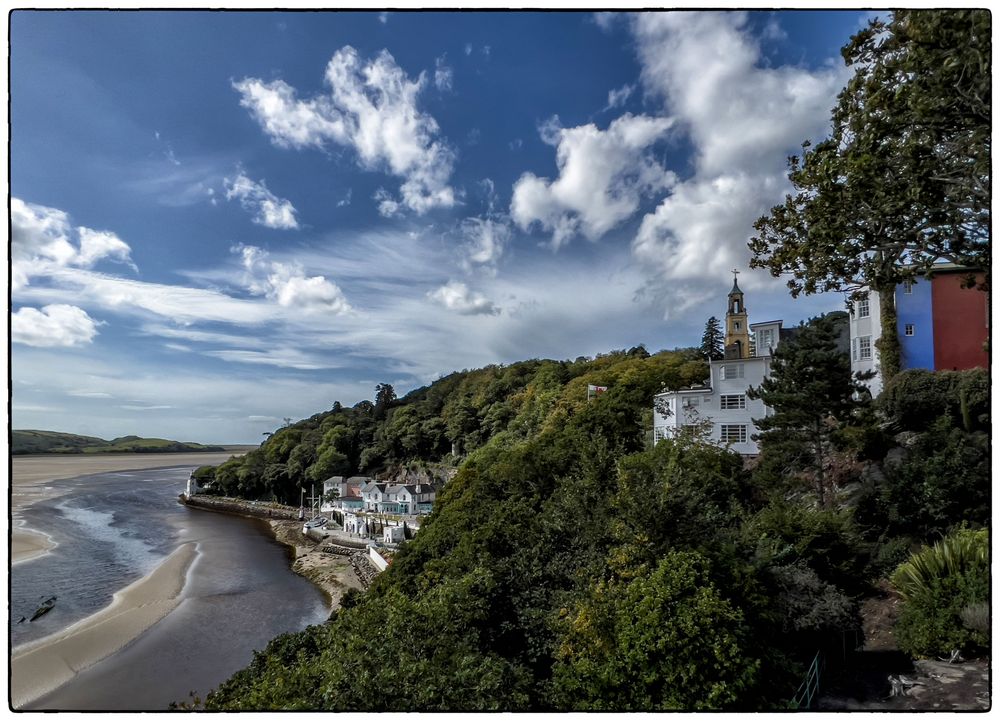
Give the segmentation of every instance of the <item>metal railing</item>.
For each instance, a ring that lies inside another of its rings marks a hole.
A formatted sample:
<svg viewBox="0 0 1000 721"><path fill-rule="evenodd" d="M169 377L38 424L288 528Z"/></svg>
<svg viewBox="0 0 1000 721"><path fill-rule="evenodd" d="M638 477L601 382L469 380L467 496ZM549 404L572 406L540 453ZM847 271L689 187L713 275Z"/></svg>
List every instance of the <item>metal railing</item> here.
<svg viewBox="0 0 1000 721"><path fill-rule="evenodd" d="M810 665L805 678L801 684L790 702L793 709L802 709L807 710L812 708L813 702L818 695L819 687L819 682L824 666L822 653L818 650Z"/></svg>

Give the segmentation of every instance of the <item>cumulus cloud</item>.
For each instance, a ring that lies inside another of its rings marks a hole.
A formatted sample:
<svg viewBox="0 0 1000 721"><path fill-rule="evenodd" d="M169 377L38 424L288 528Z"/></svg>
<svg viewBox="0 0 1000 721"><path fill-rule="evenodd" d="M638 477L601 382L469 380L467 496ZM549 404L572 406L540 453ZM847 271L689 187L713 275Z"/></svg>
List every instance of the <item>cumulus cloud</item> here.
<svg viewBox="0 0 1000 721"><path fill-rule="evenodd" d="M263 180L255 182L240 171L235 177L227 177L224 181L227 200L238 200L243 209L253 214L252 222L272 229L298 229L299 225L296 216L296 210L290 201L279 198L270 191Z"/></svg>
<svg viewBox="0 0 1000 721"><path fill-rule="evenodd" d="M428 82L424 72L412 81L387 50L383 50L373 59L364 62L353 47L345 46L335 53L327 65L325 79L330 93L306 100L297 99L295 89L281 80L267 82L252 77L232 83L241 96L240 104L247 108L276 145L291 148L324 148L330 143L350 147L356 152L358 164L368 170L383 171L402 179L397 207L404 206L420 215L436 207L452 207L455 203L455 191L448 185L455 158L453 152L438 136L439 128L435 119L417 108L418 96Z"/></svg>
<svg viewBox="0 0 1000 721"><path fill-rule="evenodd" d="M307 312L324 311L340 315L352 310L340 288L322 276L307 276L300 265L269 260L267 252L254 246L241 246L236 249L241 255L246 275L246 285L250 292L259 295L264 295L282 307L299 309Z"/></svg>
<svg viewBox="0 0 1000 721"><path fill-rule="evenodd" d="M62 304L53 304L41 308L23 307L11 315L11 342L38 347L68 347L89 344L97 334L97 322L79 307Z"/></svg>
<svg viewBox="0 0 1000 721"><path fill-rule="evenodd" d="M511 204L511 217L524 231L536 223L552 234L552 243L557 248L568 242L573 236L581 234L592 240L598 238L635 213L642 197L670 188L676 181L676 175L657 162L650 151L651 146L665 137L673 124L670 119L625 114L612 122L606 130L600 130L594 124L557 129L558 118L551 119L544 127L542 139L557 145L556 158L560 176L553 181L527 172L515 183Z"/></svg>
<svg viewBox="0 0 1000 721"><path fill-rule="evenodd" d="M463 282L451 281L446 284L427 294L429 298L449 309L463 315L496 315L500 313L500 309L490 300L481 294L470 290Z"/></svg>
<svg viewBox="0 0 1000 721"><path fill-rule="evenodd" d="M12 289L15 293L27 286L33 276L49 273L53 270L67 267L90 268L103 260L123 263L135 270L130 256L131 248L114 233L72 226L67 213L57 209L25 202L13 196L10 203L12 274Z"/></svg>
<svg viewBox="0 0 1000 721"><path fill-rule="evenodd" d="M754 220L780 201L787 189L785 158L799 147L802 140L823 135L828 130L829 114L837 93L848 78L848 70L831 65L814 71L799 66L769 67L763 62L757 41L748 33L746 13L671 12L639 14L631 18L631 29L636 39L643 86L651 97L661 97L665 107L687 131L694 150L694 172L643 219L633 245L634 255L670 280L718 277L735 265L745 268L749 255L746 245Z"/></svg>

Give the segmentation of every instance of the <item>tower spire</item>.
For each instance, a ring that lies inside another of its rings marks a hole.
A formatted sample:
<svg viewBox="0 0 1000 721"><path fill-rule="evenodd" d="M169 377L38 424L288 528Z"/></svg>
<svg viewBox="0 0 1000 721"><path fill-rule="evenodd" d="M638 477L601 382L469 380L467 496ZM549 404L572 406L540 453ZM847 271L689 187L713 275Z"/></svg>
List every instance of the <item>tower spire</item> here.
<svg viewBox="0 0 1000 721"><path fill-rule="evenodd" d="M726 317L726 335L724 349L726 359L737 359L749 357L749 333L747 313L744 302L743 293L738 286L737 277L740 271L734 267L732 271L734 278L733 287L728 296L728 309Z"/></svg>

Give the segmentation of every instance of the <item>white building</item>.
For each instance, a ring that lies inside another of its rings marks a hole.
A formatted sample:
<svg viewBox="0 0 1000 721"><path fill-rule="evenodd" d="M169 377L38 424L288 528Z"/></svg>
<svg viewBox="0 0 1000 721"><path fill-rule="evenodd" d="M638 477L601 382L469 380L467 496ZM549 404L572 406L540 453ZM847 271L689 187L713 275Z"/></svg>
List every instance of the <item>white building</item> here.
<svg viewBox="0 0 1000 721"><path fill-rule="evenodd" d="M875 370L876 375L864 382L871 392L872 398L880 395L883 385L879 362L877 342L882 336L880 298L878 292L867 291L865 296L855 303L850 315L849 328L851 343L851 373L864 373Z"/></svg>
<svg viewBox="0 0 1000 721"><path fill-rule="evenodd" d="M734 278L734 285L729 295L729 304L726 321L725 360L710 361L708 384L700 386L657 394L654 406L654 443L677 434L683 427L705 424L710 438L743 455L757 455L760 449L752 437L758 430L754 422L772 413L761 400L751 400L746 393L751 386L758 387L770 374L772 354L782 339L782 320L748 324L742 293ZM750 337L752 333L756 350L755 355L750 355ZM666 415L661 414L658 408L665 411Z"/></svg>

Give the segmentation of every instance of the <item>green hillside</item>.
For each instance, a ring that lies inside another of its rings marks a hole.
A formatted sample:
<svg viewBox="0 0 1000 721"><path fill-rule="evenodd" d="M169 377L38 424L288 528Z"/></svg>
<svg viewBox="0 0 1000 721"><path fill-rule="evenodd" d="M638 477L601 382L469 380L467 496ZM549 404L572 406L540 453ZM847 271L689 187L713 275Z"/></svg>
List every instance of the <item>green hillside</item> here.
<svg viewBox="0 0 1000 721"><path fill-rule="evenodd" d="M126 436L109 441L99 438L51 431L29 430L12 430L11 453L15 455L50 453L66 454L137 453L159 453L225 451L223 447L153 438L143 438L136 436Z"/></svg>
<svg viewBox="0 0 1000 721"><path fill-rule="evenodd" d="M204 701L208 710L525 711L630 711L787 709L817 650L834 660L860 627L859 604L913 550L963 525L989 522L988 375L985 371L937 374L910 370L892 381L877 405L859 398L839 420L827 412L827 398L782 386L804 372L833 393L852 398L848 358L837 349L835 324L824 323L780 347L775 363L776 425L795 413L821 413L829 430L819 494L810 454L816 445L798 431L774 426L755 465L706 438L696 425L674 439L651 443L652 397L662 388L679 388L705 379L706 365L692 350L647 354L641 347L573 361L535 360L456 373L398 399L382 384L374 402L340 406L277 430L259 449L198 474L221 494L298 502L300 489L333 474L377 473L405 466L439 476L454 471L414 539L405 543L366 593L348 592L329 622L275 639ZM914 653L982 652L985 636L962 630L961 612L984 599L984 574L979 570L910 617L901 638ZM587 384L607 386L606 392L588 401ZM883 475L879 483L864 479L868 465Z"/></svg>

